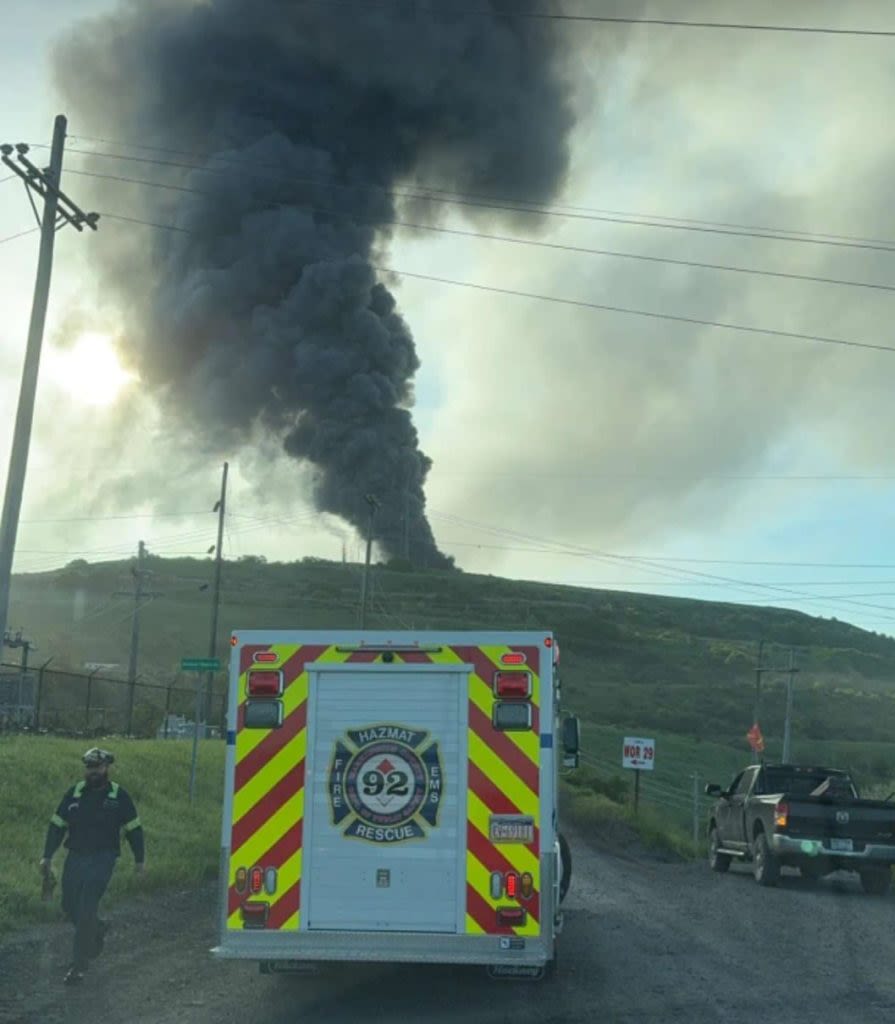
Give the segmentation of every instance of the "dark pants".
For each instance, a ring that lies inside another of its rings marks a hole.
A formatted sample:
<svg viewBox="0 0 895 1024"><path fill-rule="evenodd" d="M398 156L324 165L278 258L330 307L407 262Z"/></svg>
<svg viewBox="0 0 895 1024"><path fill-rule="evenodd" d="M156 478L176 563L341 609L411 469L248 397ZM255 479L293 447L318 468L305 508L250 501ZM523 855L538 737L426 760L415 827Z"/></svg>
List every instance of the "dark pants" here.
<svg viewBox="0 0 895 1024"><path fill-rule="evenodd" d="M62 905L64 913L75 929L72 965L79 970L85 970L89 961L96 953L98 934L97 912L99 904L113 873L117 857L116 853L108 851L93 853L69 852L65 862L62 878Z"/></svg>

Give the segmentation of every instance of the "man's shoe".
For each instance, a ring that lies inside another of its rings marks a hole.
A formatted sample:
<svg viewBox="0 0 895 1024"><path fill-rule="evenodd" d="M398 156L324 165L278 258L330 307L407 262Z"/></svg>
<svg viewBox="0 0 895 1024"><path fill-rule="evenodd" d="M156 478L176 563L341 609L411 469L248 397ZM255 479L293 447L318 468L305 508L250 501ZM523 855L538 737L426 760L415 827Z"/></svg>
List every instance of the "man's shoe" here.
<svg viewBox="0 0 895 1024"><path fill-rule="evenodd" d="M64 978L64 983L67 985L73 985L80 984L84 979L84 972L72 966L66 974Z"/></svg>

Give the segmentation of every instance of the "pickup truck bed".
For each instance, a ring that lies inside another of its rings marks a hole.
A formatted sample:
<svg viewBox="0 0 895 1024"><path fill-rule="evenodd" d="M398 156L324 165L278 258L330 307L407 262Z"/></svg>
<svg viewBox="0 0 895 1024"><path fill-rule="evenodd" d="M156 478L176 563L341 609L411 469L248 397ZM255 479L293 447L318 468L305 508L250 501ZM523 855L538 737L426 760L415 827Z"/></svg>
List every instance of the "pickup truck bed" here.
<svg viewBox="0 0 895 1024"><path fill-rule="evenodd" d="M763 885L775 884L782 866L796 866L807 878L816 879L837 870L858 871L866 891L879 894L888 890L891 880L891 865L895 863L895 805L886 801L861 799L851 779L843 772L831 769L786 765L758 765L745 769L726 790L712 785L705 790L719 798L709 816L709 861L715 871L725 871L734 859L751 862L756 879Z"/></svg>

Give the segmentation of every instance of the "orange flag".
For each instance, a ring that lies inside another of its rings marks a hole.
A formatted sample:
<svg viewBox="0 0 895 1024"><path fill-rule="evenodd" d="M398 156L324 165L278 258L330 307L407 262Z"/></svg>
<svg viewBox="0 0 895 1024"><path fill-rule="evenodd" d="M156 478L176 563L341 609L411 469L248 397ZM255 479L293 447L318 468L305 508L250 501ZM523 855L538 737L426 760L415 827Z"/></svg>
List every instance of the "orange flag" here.
<svg viewBox="0 0 895 1024"><path fill-rule="evenodd" d="M765 746L762 734L757 721L747 733L746 737L753 751L757 753L763 752Z"/></svg>

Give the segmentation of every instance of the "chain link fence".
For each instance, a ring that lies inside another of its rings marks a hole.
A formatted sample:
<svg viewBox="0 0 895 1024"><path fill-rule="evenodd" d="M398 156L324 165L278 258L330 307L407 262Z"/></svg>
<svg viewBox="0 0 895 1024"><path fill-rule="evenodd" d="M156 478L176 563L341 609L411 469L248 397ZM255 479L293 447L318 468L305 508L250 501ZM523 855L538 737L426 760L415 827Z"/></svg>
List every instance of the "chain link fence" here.
<svg viewBox="0 0 895 1024"><path fill-rule="evenodd" d="M34 732L87 737L115 734L146 738L192 739L196 721L203 718L205 675L197 676L195 682L178 675L165 683L139 679L132 685L126 680L106 676L103 672L81 673L47 668L23 669L19 666L0 665L0 732ZM212 713L208 722L200 724L200 736L212 737L224 735L226 716L226 695L222 679L216 676L212 688Z"/></svg>

